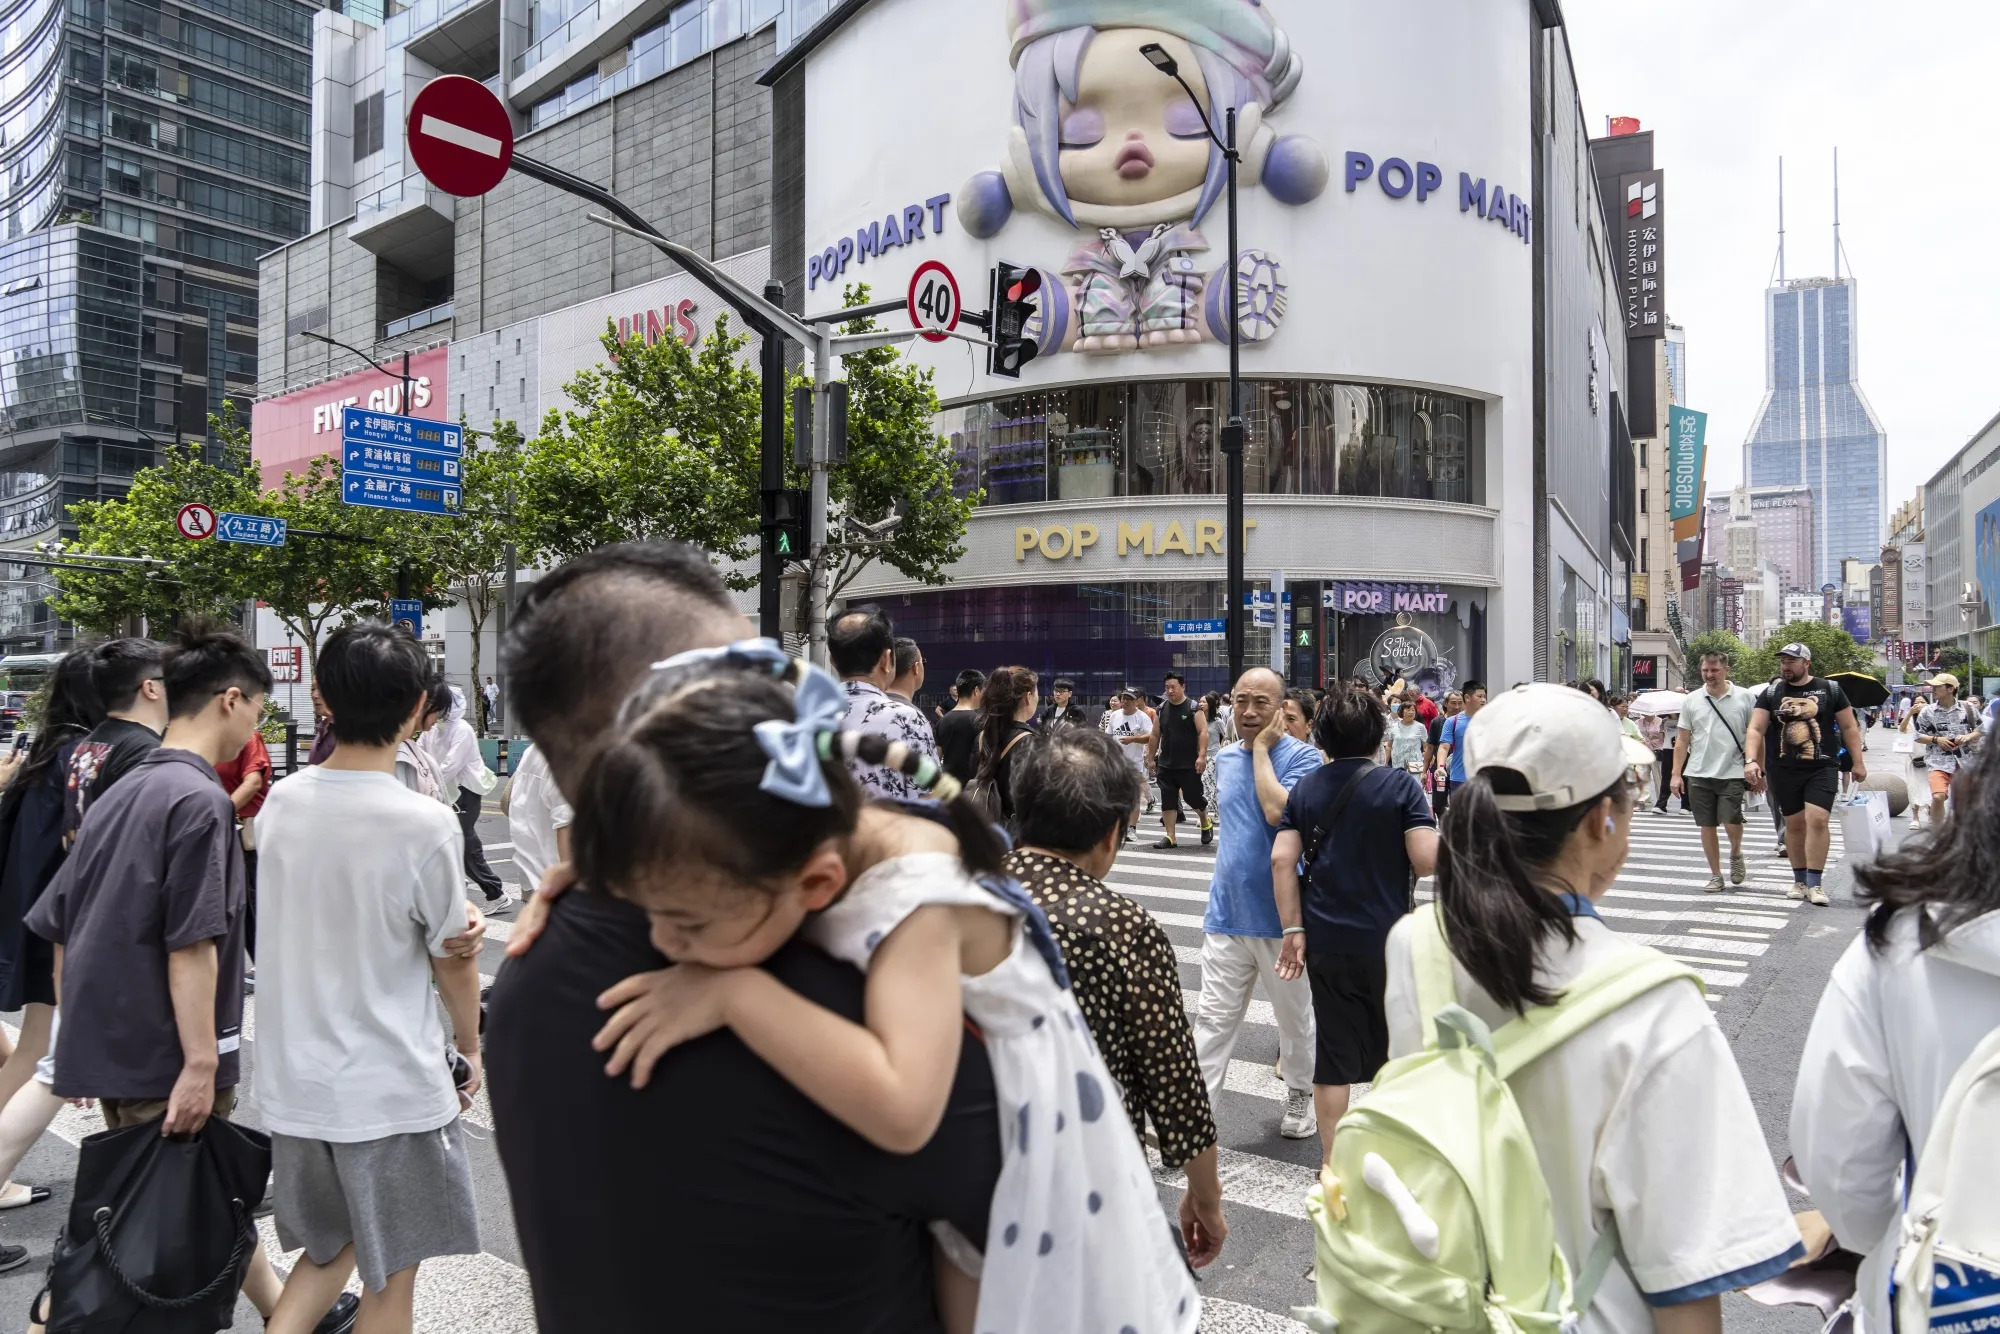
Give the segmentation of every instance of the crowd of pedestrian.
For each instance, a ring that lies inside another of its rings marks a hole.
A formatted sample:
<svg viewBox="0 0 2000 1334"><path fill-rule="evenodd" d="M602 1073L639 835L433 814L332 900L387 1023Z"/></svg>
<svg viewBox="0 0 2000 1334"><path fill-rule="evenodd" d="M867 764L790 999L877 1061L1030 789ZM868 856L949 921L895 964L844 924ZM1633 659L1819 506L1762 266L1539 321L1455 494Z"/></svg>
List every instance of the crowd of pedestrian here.
<svg viewBox="0 0 2000 1334"><path fill-rule="evenodd" d="M1779 1275L1806 1251L1737 1063L1693 972L1606 928L1600 907L1630 853L1634 816L1659 794L1692 812L1716 894L1745 882L1745 803L1763 788L1782 819L1796 897L1821 904L1840 753L1867 779L1856 711L1795 643L1761 692L1734 685L1719 654L1673 713L1640 712L1597 682L1427 693L1397 680L1298 690L1266 667L1199 698L1176 671L1086 708L1073 680L1007 664L959 673L932 708L922 652L879 607L849 607L828 624L829 673L754 637L707 558L688 547L607 547L549 572L522 597L501 649L515 723L533 740L504 793L515 864L533 885L490 996L481 996L482 897L506 899L475 830L493 781L458 691L406 631L368 622L336 630L316 653L314 762L277 781L259 729L272 679L235 633L191 623L166 645L121 638L66 655L0 803L0 1005L23 1011L18 1043L0 1067L0 1178L68 1101L94 1101L109 1128L187 1139L238 1115L246 1076L269 1148L269 1204L289 1275L250 1246L241 1288L274 1331L411 1331L421 1266L482 1247L462 1114L487 1087L521 1252L544 1331L642 1329L673 1316L710 1329L1193 1330L1206 1326L1195 1276L1230 1248L1216 1112L1254 993L1278 1028L1279 1136L1318 1142L1316 1318L1368 1329L1379 1315L1453 1328L1439 1273L1521 1328L1720 1330L1720 1294ZM1954 1102L2000 1024L2000 778L1976 744L1983 721L1942 675L1911 719L1940 827L1856 871L1868 927L1837 965L1808 1036L1790 1128L1800 1176L1846 1245L1862 1250L1860 1328L1886 1331L1910 1284L1908 1195L1963 1138ZM1167 853L1193 836L1215 848L1191 1008L1173 941L1110 877L1155 802ZM1454 1213L1425 1153L1540 1179L1495 1215ZM1510 1250L1543 1235L1555 1256L1526 1297ZM1172 1217L1156 1195L1148 1154L1184 1189ZM49 1199L49 1186L7 1182L0 1211ZM260 999L250 1071L245 993Z"/></svg>

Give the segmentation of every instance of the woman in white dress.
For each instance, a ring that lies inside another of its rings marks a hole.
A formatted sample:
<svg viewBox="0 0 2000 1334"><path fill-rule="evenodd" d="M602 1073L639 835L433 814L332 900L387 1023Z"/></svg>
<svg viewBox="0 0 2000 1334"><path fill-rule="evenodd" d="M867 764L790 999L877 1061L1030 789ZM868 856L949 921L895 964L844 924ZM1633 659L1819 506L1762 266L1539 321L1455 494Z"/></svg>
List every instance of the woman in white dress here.
<svg viewBox="0 0 2000 1334"><path fill-rule="evenodd" d="M1004 1151L983 1255L955 1232L938 1225L940 1307L951 1331L1095 1331L1193 1334L1200 1302L1111 1078L1088 1033L1045 919L1020 887L1000 874L1001 840L968 801L940 807L865 802L843 764L851 756L899 769L922 786L954 797L956 786L932 761L885 737L838 731L846 701L832 677L786 658L775 643L755 642L670 660L631 701L582 785L573 835L578 878L639 903L653 920L653 942L677 966L628 979L602 998L615 1012L596 1042L641 1085L666 1049L725 1026L834 1118L889 1152L914 1152L930 1139L949 1099L966 1017L976 1024L994 1072ZM865 1028L803 999L757 966L803 928L818 946L868 972Z"/></svg>

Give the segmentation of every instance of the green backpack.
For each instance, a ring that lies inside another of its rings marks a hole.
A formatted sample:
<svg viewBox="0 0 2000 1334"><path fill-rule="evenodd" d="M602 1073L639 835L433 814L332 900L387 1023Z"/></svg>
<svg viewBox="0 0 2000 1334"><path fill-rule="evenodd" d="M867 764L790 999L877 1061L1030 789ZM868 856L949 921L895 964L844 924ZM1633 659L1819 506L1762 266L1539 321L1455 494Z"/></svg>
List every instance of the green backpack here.
<svg viewBox="0 0 2000 1334"><path fill-rule="evenodd" d="M1332 1154L1306 1204L1317 1239L1317 1306L1293 1312L1317 1334L1397 1334L1441 1330L1491 1331L1495 1334L1573 1331L1616 1254L1615 1224L1602 1234L1575 1282L1557 1242L1550 1195L1526 1124L1506 1081L1510 1076L1642 994L1681 978L1701 984L1695 972L1648 948L1593 968L1570 984L1557 1004L1536 1008L1494 1030L1457 1003L1451 960L1434 903L1418 908L1412 942L1420 1017L1435 1039L1425 1050L1389 1062L1366 1097L1339 1121Z"/></svg>

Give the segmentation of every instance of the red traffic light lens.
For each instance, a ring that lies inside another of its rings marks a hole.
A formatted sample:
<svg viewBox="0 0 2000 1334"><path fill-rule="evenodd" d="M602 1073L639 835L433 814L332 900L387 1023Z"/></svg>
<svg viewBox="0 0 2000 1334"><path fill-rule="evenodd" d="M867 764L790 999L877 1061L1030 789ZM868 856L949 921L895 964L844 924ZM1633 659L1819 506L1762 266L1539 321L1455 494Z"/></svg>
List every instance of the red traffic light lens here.
<svg viewBox="0 0 2000 1334"><path fill-rule="evenodd" d="M1010 301L1022 301L1038 292L1042 282L1040 271L1031 269L1021 272L1008 287L1005 298Z"/></svg>

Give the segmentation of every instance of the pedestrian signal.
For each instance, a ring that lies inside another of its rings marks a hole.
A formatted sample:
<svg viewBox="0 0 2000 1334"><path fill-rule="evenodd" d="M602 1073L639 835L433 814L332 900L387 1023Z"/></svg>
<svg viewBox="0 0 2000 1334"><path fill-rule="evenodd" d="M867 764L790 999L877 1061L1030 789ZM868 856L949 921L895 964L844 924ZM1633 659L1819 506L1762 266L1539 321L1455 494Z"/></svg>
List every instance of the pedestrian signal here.
<svg viewBox="0 0 2000 1334"><path fill-rule="evenodd" d="M763 492L762 538L765 550L788 562L803 562L809 557L809 493L804 490L768 490Z"/></svg>
<svg viewBox="0 0 2000 1334"><path fill-rule="evenodd" d="M993 272L993 304L992 347L989 357L989 374L1006 378L1019 378L1021 367L1040 352L1038 339L1028 333L1030 322L1038 313L1042 276L1040 271L1001 261Z"/></svg>

